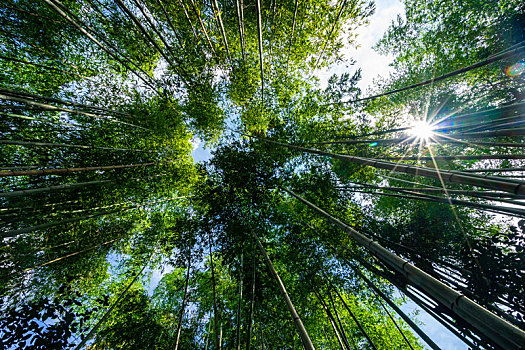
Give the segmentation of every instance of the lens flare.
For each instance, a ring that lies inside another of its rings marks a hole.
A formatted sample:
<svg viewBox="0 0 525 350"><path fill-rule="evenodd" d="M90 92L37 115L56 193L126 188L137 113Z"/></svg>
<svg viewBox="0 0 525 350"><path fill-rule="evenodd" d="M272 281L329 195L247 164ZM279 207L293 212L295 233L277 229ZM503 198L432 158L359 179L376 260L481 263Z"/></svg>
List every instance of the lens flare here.
<svg viewBox="0 0 525 350"><path fill-rule="evenodd" d="M426 122L422 121L419 121L414 123L410 130L409 129L410 134L418 139L427 140L433 135L433 129L432 125L431 125Z"/></svg>
<svg viewBox="0 0 525 350"><path fill-rule="evenodd" d="M523 62L519 62L506 68L505 73L510 77L512 77L520 75L524 72L525 72L525 61L521 61Z"/></svg>

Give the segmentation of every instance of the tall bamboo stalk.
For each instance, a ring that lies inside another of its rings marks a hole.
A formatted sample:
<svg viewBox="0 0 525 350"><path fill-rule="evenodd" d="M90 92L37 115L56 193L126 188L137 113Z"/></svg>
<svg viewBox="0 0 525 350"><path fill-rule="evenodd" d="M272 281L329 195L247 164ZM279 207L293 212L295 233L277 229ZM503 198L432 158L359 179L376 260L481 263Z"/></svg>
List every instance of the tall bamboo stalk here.
<svg viewBox="0 0 525 350"><path fill-rule="evenodd" d="M314 292L315 297L316 296L324 310L335 334L340 348L341 350L345 350L346 346L346 344L344 344L337 325L336 324L332 314L319 292L312 284L312 288Z"/></svg>
<svg viewBox="0 0 525 350"><path fill-rule="evenodd" d="M296 311L284 285L276 271L266 251L262 245L260 241L254 232L250 231L259 248L270 271L277 283L283 297L290 312L298 333L301 339L303 346L306 350L313 350L315 349L303 324L301 319Z"/></svg>
<svg viewBox="0 0 525 350"><path fill-rule="evenodd" d="M255 239L254 242L254 249L252 253L252 277L250 301L250 310L248 323L247 338L246 350L250 350L251 343L253 318L255 301L255 288L256 266L256 250Z"/></svg>
<svg viewBox="0 0 525 350"><path fill-rule="evenodd" d="M521 195L525 194L525 183L497 177L477 176L457 171L448 171L425 167L407 165L395 163L368 158L345 155L331 153L283 143L266 139L262 139L266 142L274 144L291 149L314 154L326 156L340 160L392 171L393 172L410 174L410 175L426 177L437 179L446 183L454 183L477 186Z"/></svg>
<svg viewBox="0 0 525 350"><path fill-rule="evenodd" d="M199 10L198 10L194 1L195 0L190 0L190 2L194 11L195 14L200 24L202 32L203 32L212 52L216 57L217 55L217 54L211 41L209 37L204 23L201 18Z"/></svg>
<svg viewBox="0 0 525 350"><path fill-rule="evenodd" d="M154 84L145 79L142 75L139 74L133 69L125 62L101 42L95 38L92 34L82 27L74 18L78 19L70 11L58 4L53 0L42 0L45 2L57 12L64 18L72 24L80 31L109 55L116 60L123 66L131 72L133 73L149 87L154 91L158 91ZM127 59L130 62L136 66L138 70L145 74L149 77L142 69L134 64L131 60ZM79 22L84 25L86 24L81 21ZM106 44L108 42L103 40Z"/></svg>
<svg viewBox="0 0 525 350"><path fill-rule="evenodd" d="M353 103L365 101L375 99L381 97L386 96L405 91L418 87L427 85L435 83L446 79L450 77L464 73L487 65L491 63L495 62L511 57L522 54L525 50L525 46L522 41L521 46L520 46L511 50L504 50L485 59L473 64L428 80L422 81L412 85L397 89L389 91L379 94L344 102L345 103Z"/></svg>
<svg viewBox="0 0 525 350"><path fill-rule="evenodd" d="M220 30L227 54L228 58L231 63L231 56L230 52L227 38L221 15L219 6L218 5L217 0L211 0L212 4L212 7L218 22Z"/></svg>
<svg viewBox="0 0 525 350"><path fill-rule="evenodd" d="M133 124L127 122L121 121L112 117L107 117L92 113L88 112L61 107L57 107L52 105L41 103L24 98L0 94L0 99L7 100L15 102L22 103L32 106L36 106L45 110L59 111L64 112L83 115L91 117L97 119L101 119L107 121L137 128L145 130L151 130L146 128Z"/></svg>
<svg viewBox="0 0 525 350"><path fill-rule="evenodd" d="M23 176L33 176L38 175L42 176L49 175L56 175L67 174L75 172L95 171L104 170L111 170L131 168L142 167L171 163L175 162L177 160L170 160L172 161L154 162L144 163L124 165L97 166L91 167L65 168L48 169L28 170L17 171L17 170L0 171L0 177Z"/></svg>
<svg viewBox="0 0 525 350"><path fill-rule="evenodd" d="M347 2L347 0L343 0L343 2L334 22L332 27L326 39L318 58L314 67L318 67L320 61L329 42L338 22L345 7Z"/></svg>
<svg viewBox="0 0 525 350"><path fill-rule="evenodd" d="M389 267L403 275L408 283L412 285L431 296L437 301L471 325L472 329L486 337L503 348L508 349L519 349L525 347L525 332L488 311L462 294L457 292L398 256L390 252L374 241L363 235L310 202L289 190L282 189L286 192L350 235L359 245L364 247L373 255Z"/></svg>
<svg viewBox="0 0 525 350"><path fill-rule="evenodd" d="M214 314L214 336L216 349L221 349L221 344L219 338L219 333L218 318L219 318L217 305L216 290L216 285L214 265L213 259L212 246L212 242L211 233L209 233L209 247L210 265L212 277L213 304Z"/></svg>
<svg viewBox="0 0 525 350"><path fill-rule="evenodd" d="M241 314L242 298L243 290L242 286L243 278L243 255L241 252L239 271L239 290L238 295L239 295L238 299L237 318L236 342L236 349L239 350L241 349L240 337L241 333Z"/></svg>
<svg viewBox="0 0 525 350"><path fill-rule="evenodd" d="M182 330L182 326L183 318L186 306L188 292L188 288L190 272L191 268L190 261L190 257L188 257L185 286L184 289L183 300L181 308L177 327L176 334L176 339L175 350L178 350L181 331Z"/></svg>
<svg viewBox="0 0 525 350"><path fill-rule="evenodd" d="M96 323L90 331L75 348L75 350L79 350L83 348L88 340L90 340L96 332L100 326L104 323L107 318L111 313L116 306L117 306L128 291L145 269L149 263L153 254L152 253L142 268L128 285L121 293L115 301L110 307L100 320Z"/></svg>
<svg viewBox="0 0 525 350"><path fill-rule="evenodd" d="M257 19L258 37L259 57L260 65L261 85L261 89L262 101L264 104L264 71L263 54L263 50L262 27L262 18L261 11L262 13L261 4L261 0L256 0Z"/></svg>
<svg viewBox="0 0 525 350"><path fill-rule="evenodd" d="M361 332L365 337L370 345L374 350L378 350L376 346L368 334L359 321L346 302L337 289L333 284L329 278L326 278L331 288L334 290L341 301L343 305L354 321L360 330Z"/></svg>

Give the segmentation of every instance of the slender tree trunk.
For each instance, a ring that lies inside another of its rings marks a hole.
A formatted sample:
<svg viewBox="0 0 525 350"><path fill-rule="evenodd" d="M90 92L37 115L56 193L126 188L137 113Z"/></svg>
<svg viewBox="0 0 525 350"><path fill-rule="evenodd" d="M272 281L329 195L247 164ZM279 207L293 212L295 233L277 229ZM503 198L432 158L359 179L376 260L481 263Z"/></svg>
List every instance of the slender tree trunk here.
<svg viewBox="0 0 525 350"><path fill-rule="evenodd" d="M254 249L252 253L252 276L251 291L250 310L248 322L247 337L247 341L246 350L250 350L251 341L252 333L253 316L254 312L255 296L255 288L256 266L256 252L255 239L254 241Z"/></svg>
<svg viewBox="0 0 525 350"><path fill-rule="evenodd" d="M189 279L191 267L190 263L190 259L188 256L188 261L187 268L185 285L184 289L183 300L179 317L176 334L176 339L175 350L178 350L180 337L181 332L182 328L183 317L185 312L188 290Z"/></svg>
<svg viewBox="0 0 525 350"><path fill-rule="evenodd" d="M340 349L343 350L345 349L345 345L343 343L339 330L331 313L326 304L319 293L315 288L312 284L312 287L315 295L321 304L326 313L333 330L336 336Z"/></svg>
<svg viewBox="0 0 525 350"><path fill-rule="evenodd" d="M240 339L241 333L241 313L242 299L242 295L243 269L243 254L241 253L240 263L239 276L239 292L237 315L237 321L236 342L236 349L239 350L241 349Z"/></svg>
<svg viewBox="0 0 525 350"><path fill-rule="evenodd" d="M28 170L20 171L0 171L0 177L22 176L45 175L51 175L68 174L74 172L96 171L101 170L111 170L131 168L151 166L152 165L158 165L166 163L171 163L177 160L170 160L172 161L156 162L144 163L125 165L98 166L92 167L67 168L51 169Z"/></svg>
<svg viewBox="0 0 525 350"><path fill-rule="evenodd" d="M251 233L258 245L261 253L263 256L270 271L277 283L283 297L289 310L303 344L304 348L307 350L311 350L315 349L303 324L301 319L296 311L284 285L276 271L266 251L258 238L252 230Z"/></svg>
<svg viewBox="0 0 525 350"><path fill-rule="evenodd" d="M334 300L329 290L328 289L328 294L332 307L337 318L338 323L341 331L342 338L344 342L347 349L350 350L351 348L347 337L340 317Z"/></svg>
<svg viewBox="0 0 525 350"><path fill-rule="evenodd" d="M521 183L503 178L475 176L474 174L469 174L456 171L448 171L425 167L407 165L367 158L336 154L313 149L306 148L265 139L262 139L266 142L308 153L326 156L343 161L360 164L399 173L405 173L410 175L426 177L437 179L446 183L454 183L470 185L492 189L521 195L525 194L525 187Z"/></svg>
<svg viewBox="0 0 525 350"><path fill-rule="evenodd" d="M219 26L220 31L222 35L222 38L224 42L227 55L231 63L231 56L227 39L224 26L223 24L222 17L220 11L220 9L218 5L217 0L211 0L213 9L216 15L216 16Z"/></svg>
<svg viewBox="0 0 525 350"><path fill-rule="evenodd" d="M139 74L120 58L102 43L98 40L78 23L72 18L68 15L73 15L70 10L65 10L69 13L64 12L58 4L53 0L42 0L45 2L63 17L76 27L80 31L110 56L131 72L133 73L148 86L154 91L158 91L154 84L145 79L142 75ZM144 74L149 77L146 72L145 72L128 58L126 60L134 65ZM84 25L86 24L81 21L79 22ZM95 32L91 28L90 29L91 32ZM107 45L107 41L103 40L104 41ZM119 52L120 55L124 56Z"/></svg>
<svg viewBox="0 0 525 350"><path fill-rule="evenodd" d="M216 284L214 266L212 248L212 244L211 233L209 233L209 249L210 261L210 265L212 276L212 284L213 298L214 320L214 334L216 350L221 348L219 337L219 331L218 318L219 318L217 305L216 290Z"/></svg>

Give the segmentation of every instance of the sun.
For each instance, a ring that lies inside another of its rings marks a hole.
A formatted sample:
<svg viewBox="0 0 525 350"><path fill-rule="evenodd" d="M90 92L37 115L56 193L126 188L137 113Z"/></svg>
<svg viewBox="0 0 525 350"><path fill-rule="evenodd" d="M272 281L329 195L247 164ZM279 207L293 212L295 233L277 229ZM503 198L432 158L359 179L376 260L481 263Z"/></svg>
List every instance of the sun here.
<svg viewBox="0 0 525 350"><path fill-rule="evenodd" d="M417 138L417 139L426 140L430 139L433 135L434 134L433 130L433 126L428 123L424 121L416 121L409 130L409 133L413 136Z"/></svg>

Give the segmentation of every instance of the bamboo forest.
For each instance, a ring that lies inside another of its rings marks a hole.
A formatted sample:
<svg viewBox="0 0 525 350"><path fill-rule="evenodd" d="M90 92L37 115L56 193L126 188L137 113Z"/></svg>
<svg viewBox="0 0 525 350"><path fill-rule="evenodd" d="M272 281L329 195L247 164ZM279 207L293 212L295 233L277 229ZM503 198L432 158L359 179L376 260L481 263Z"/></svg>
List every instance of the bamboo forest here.
<svg viewBox="0 0 525 350"><path fill-rule="evenodd" d="M525 10L524 0L0 0L0 349L165 349L186 350L341 349L525 349Z"/></svg>

